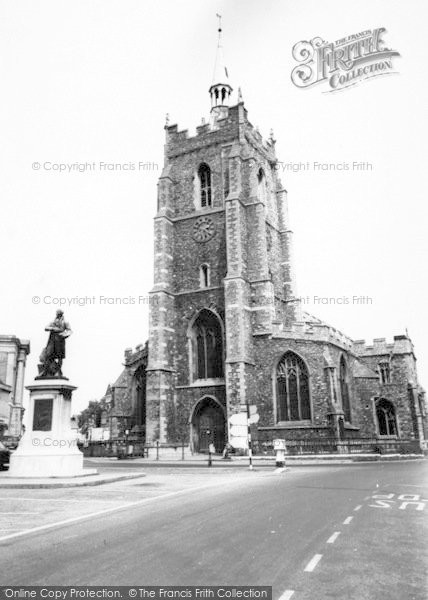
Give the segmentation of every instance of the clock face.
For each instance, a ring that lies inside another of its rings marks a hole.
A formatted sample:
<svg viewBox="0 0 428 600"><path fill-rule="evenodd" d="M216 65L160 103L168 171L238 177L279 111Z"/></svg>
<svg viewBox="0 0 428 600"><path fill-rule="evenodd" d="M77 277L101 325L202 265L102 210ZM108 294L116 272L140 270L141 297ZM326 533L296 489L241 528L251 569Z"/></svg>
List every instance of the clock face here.
<svg viewBox="0 0 428 600"><path fill-rule="evenodd" d="M200 242L205 242L212 238L215 233L215 228L213 220L211 218L203 216L198 218L194 224L193 229L193 237L195 241Z"/></svg>

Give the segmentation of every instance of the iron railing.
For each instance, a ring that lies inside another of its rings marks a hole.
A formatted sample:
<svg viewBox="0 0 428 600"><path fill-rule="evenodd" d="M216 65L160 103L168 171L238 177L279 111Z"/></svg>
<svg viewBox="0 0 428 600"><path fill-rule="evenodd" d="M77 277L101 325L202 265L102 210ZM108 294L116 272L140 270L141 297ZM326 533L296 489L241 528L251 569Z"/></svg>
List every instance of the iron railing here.
<svg viewBox="0 0 428 600"><path fill-rule="evenodd" d="M319 438L315 439L296 439L286 440L287 454L292 455L342 454L390 454L394 453L405 454L417 454L421 453L420 445L418 440L389 439L367 438L352 438L340 440L336 438ZM274 455L273 440L259 440L257 444L257 449L259 454Z"/></svg>

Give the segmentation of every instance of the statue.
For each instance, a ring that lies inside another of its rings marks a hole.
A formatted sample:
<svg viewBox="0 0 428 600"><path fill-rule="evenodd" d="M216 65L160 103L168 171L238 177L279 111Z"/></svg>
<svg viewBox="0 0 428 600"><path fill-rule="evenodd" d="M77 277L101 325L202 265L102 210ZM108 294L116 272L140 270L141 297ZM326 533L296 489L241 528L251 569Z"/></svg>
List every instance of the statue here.
<svg viewBox="0 0 428 600"><path fill-rule="evenodd" d="M64 314L62 310L57 310L55 320L44 329L50 332L47 345L42 352L39 359L41 363L38 365L39 375L36 379L50 378L54 377L63 378L62 369L62 362L65 357L65 339L70 336L72 332L69 324L64 319Z"/></svg>

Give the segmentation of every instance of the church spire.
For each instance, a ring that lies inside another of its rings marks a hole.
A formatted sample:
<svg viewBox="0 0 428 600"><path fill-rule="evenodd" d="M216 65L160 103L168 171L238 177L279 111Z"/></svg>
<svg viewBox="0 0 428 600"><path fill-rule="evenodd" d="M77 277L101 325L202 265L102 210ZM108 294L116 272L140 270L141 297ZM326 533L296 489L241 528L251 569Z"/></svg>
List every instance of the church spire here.
<svg viewBox="0 0 428 600"><path fill-rule="evenodd" d="M219 19L218 34L218 39L216 57L213 76L213 81L209 91L211 99L211 112L215 119L227 116L229 102L232 89L229 83L228 71L225 65L223 54L222 39L221 15L217 14L217 18Z"/></svg>

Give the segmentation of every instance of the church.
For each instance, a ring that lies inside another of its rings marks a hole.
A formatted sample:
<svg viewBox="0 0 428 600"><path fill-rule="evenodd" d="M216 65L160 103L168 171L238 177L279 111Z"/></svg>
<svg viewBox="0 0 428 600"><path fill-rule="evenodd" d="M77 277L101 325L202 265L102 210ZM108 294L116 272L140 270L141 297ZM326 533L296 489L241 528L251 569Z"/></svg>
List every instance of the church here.
<svg viewBox="0 0 428 600"><path fill-rule="evenodd" d="M246 412L253 414L252 436L256 452L270 448L274 439L285 438L287 445L325 442L325 449L338 450L345 441L379 443L387 441L394 451L425 450L427 433L425 393L418 383L414 348L408 335L395 335L391 343L380 337L371 344L354 340L302 310L296 294L292 255L292 238L287 211L287 193L280 180L273 133L266 141L251 124L240 91L236 105L231 103L232 88L224 65L220 29L213 81L209 91L211 110L209 121L198 126L194 136L166 122L164 166L158 184L157 212L154 220L154 285L151 291L148 354L144 356L145 393L134 394L140 416L139 425L147 444L185 443L193 453L206 452L210 443L221 453L226 443L245 453L247 446ZM126 369L137 369L131 350L127 350Z"/></svg>

